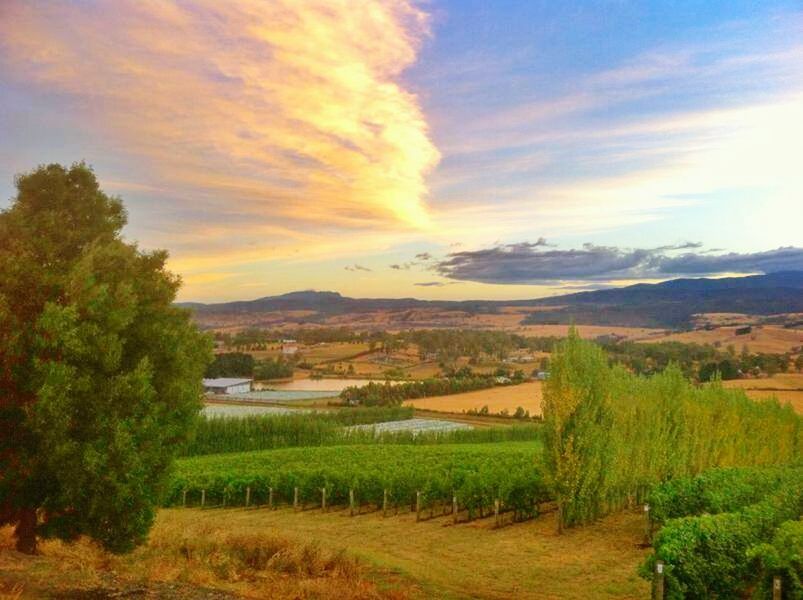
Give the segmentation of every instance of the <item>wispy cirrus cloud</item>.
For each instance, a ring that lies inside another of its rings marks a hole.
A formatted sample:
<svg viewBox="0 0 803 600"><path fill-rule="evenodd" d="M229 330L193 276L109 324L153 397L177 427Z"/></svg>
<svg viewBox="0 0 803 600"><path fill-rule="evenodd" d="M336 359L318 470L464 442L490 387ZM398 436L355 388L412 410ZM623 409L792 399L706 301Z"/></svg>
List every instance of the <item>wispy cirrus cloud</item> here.
<svg viewBox="0 0 803 600"><path fill-rule="evenodd" d="M663 279L680 276L698 276L734 273L776 272L790 270L803 270L803 248L785 247L762 252L713 254L687 251L700 248L700 243L688 243L644 249L633 249L587 244L576 250L541 249L544 244L525 243L496 246L480 250L456 252L437 262L435 269L441 276L455 280L502 284L545 284L563 281L598 281L648 279Z"/></svg>
<svg viewBox="0 0 803 600"><path fill-rule="evenodd" d="M428 28L428 16L409 0L365 0L358 9L348 0L276 0L269 2L199 0L189 3L124 0L71 3L6 0L0 8L0 69L20 86L58 99L59 110L93 133L104 152L122 153L142 161L162 192L185 210L213 216L220 228L247 230L247 220L274 218L289 222L361 227L384 222L415 228L428 225L426 173L440 160L416 96L402 86L399 74L413 62Z"/></svg>

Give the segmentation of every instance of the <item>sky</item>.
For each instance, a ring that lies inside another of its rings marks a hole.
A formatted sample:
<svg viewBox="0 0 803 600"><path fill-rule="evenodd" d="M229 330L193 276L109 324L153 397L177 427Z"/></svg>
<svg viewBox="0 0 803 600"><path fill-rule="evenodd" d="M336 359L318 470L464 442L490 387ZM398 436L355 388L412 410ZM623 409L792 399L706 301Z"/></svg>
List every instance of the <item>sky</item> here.
<svg viewBox="0 0 803 600"><path fill-rule="evenodd" d="M677 277L742 275L803 268L803 7L799 1L587 2L436 0L41 0L1 0L0 5L0 209L13 202L13 176L44 163L85 161L93 167L105 191L123 198L130 217L125 236L145 249L167 248L170 268L183 277L180 299L210 302L253 298L306 289L330 290L357 297L412 297L439 299L518 299Z"/></svg>

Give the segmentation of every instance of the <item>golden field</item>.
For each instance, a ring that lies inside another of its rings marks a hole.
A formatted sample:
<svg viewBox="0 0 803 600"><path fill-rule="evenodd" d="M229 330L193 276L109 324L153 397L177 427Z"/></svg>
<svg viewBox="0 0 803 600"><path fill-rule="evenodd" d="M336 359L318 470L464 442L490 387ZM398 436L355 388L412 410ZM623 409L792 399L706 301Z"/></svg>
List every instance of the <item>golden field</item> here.
<svg viewBox="0 0 803 600"><path fill-rule="evenodd" d="M803 330L767 325L752 326L752 332L744 335L736 335L737 327L721 327L710 330L702 329L688 332L676 333L647 340L652 342L675 341L679 342L717 345L723 349L732 344L739 353L743 346L747 346L748 350L755 353L784 353L803 346Z"/></svg>
<svg viewBox="0 0 803 600"><path fill-rule="evenodd" d="M783 403L789 403L799 414L803 414L803 373L785 373L766 378L732 380L723 382L726 387L741 388L745 390L748 396L754 399L763 399L774 397Z"/></svg>
<svg viewBox="0 0 803 600"><path fill-rule="evenodd" d="M405 405L427 410L446 412L466 412L470 410L478 410L487 404L490 413L498 413L505 409L512 415L519 406L529 411L532 416L541 415L542 389L542 382L529 382L517 385L502 386L459 394L436 396L406 401Z"/></svg>

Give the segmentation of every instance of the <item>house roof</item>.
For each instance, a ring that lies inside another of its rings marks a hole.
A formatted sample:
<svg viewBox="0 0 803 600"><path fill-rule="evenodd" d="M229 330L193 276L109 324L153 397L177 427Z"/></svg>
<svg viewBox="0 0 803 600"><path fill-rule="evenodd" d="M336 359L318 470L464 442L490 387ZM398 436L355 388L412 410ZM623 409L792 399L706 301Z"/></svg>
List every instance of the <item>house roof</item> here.
<svg viewBox="0 0 803 600"><path fill-rule="evenodd" d="M203 387L229 387L252 382L252 379L240 378L203 378Z"/></svg>

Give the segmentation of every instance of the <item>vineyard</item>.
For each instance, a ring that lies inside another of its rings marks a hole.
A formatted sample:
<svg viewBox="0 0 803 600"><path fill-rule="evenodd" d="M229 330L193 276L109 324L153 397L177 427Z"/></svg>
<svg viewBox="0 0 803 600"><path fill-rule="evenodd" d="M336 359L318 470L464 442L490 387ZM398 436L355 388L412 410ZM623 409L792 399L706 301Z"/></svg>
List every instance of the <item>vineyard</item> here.
<svg viewBox="0 0 803 600"><path fill-rule="evenodd" d="M429 445L412 446L384 444L289 449L180 459L166 498L166 505L277 505L349 506L353 495L355 505L360 507L398 511L408 509L438 507L450 511L456 498L459 511L466 511L469 519L487 514L498 500L505 511L515 511L515 517L532 516L537 509L537 504L550 498L535 462L542 448L538 441L489 444Z"/></svg>
<svg viewBox="0 0 803 600"><path fill-rule="evenodd" d="M800 462L802 418L776 401L753 402L739 389L724 389L717 381L701 387L692 383L671 363L662 372L646 378L610 364L602 349L572 333L553 355L550 378L544 385L544 422L475 429L443 428L433 420L422 423L435 431L419 431L411 410L393 406L396 394L427 393L430 388L375 385L371 394L391 395L376 402L389 405L287 415L203 419L168 487L165 506L237 506L347 511L351 514L414 512L417 520L451 515L455 523L494 515L499 526L509 514L514 522L537 516L543 502L555 507L558 530L596 522L611 513L643 504L649 507L643 534L654 547L639 573L649 579L659 573L665 599L699 598L768 597L770 586L781 582L787 598L801 598L803 467Z"/></svg>
<svg viewBox="0 0 803 600"><path fill-rule="evenodd" d="M642 574L649 579L659 559L663 563L666 582L666 598L673 600L685 598L734 598L743 596L747 590L756 588L768 598L773 577L778 577L789 598L800 598L803 594L800 577L803 572L803 525L799 520L803 503L803 466L712 470L700 476L671 481L656 487L648 496L651 518L655 526L660 527L654 542L655 553L643 565Z"/></svg>

